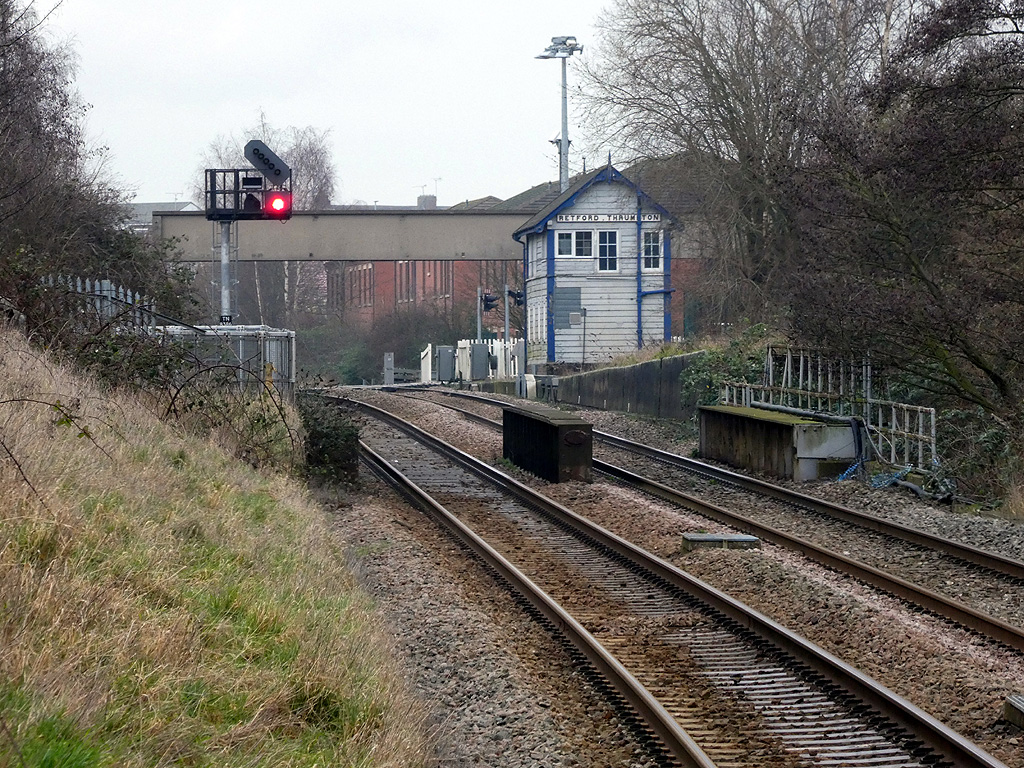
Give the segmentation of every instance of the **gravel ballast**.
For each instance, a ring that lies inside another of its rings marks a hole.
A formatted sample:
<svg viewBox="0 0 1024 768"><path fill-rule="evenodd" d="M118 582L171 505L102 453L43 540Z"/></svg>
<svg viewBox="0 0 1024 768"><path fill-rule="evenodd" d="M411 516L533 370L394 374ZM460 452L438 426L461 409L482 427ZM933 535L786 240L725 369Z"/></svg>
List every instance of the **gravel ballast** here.
<svg viewBox="0 0 1024 768"><path fill-rule="evenodd" d="M339 528L405 655L410 676L437 713L440 766L645 765L644 756L624 742L598 758L587 751L593 742L615 737L614 713L605 712L598 720L609 727L596 731L586 690L536 625L522 619L515 604L479 587L479 574L466 567L463 553L450 543L427 545L414 511L380 490L338 512ZM1024 690L1024 658L846 578L772 546L753 551L698 550L683 554L678 547L682 532L708 529L708 522L603 482L551 484L502 466L547 495L733 595L833 652L968 736L1012 768L1024 768L1024 733L999 719L1004 698ZM958 513L924 503L904 489L873 490L856 482L801 484L798 490L1024 560L1024 527L1019 522ZM447 441L493 463L501 461L500 435L424 404L401 401L402 415ZM576 411L599 429L689 456L692 446L678 440L678 426L606 412ZM358 398L393 403L393 396L361 391ZM552 683L562 675L570 684Z"/></svg>

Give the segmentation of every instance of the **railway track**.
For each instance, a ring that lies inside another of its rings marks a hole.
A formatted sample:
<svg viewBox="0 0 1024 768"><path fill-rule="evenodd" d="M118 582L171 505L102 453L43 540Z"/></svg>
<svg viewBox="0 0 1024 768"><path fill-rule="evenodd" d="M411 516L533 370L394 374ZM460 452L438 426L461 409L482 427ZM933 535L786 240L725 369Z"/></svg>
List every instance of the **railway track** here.
<svg viewBox="0 0 1024 768"><path fill-rule="evenodd" d="M487 465L374 408L373 418L387 420L388 428L374 427L363 448L392 483L406 483L404 493L442 520L555 627L567 635L596 671L608 676L619 696L637 710L658 741L651 749L665 764L735 766L795 765L797 756L803 765L894 766L928 765L993 766L1003 765L922 712L828 654L712 588L543 497ZM751 759L752 743L766 750Z"/></svg>
<svg viewBox="0 0 1024 768"><path fill-rule="evenodd" d="M1019 597L1024 586L1024 563L730 471L595 430L595 470L635 488L730 527L791 550L1017 650L1024 652L1024 605ZM501 422L471 411L442 403L481 423L500 430ZM503 403L466 393L446 393L446 397L464 398L498 410Z"/></svg>

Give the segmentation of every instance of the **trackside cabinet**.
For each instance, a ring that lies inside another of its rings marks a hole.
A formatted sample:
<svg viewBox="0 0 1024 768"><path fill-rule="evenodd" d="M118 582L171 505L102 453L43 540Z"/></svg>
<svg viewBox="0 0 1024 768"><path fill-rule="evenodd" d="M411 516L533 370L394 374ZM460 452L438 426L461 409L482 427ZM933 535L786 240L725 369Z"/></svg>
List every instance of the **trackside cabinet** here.
<svg viewBox="0 0 1024 768"><path fill-rule="evenodd" d="M581 481L588 482L592 481L592 452L593 448L592 425L576 416L556 409L537 405L517 405L503 407L503 457L517 466L551 482Z"/></svg>

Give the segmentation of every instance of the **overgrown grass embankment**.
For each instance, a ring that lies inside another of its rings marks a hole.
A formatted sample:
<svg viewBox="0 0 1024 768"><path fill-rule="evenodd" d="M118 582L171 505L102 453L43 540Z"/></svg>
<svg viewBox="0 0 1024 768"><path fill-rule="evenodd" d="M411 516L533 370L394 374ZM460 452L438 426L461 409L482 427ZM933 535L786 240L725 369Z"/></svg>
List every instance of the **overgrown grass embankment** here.
<svg viewBox="0 0 1024 768"><path fill-rule="evenodd" d="M379 766L414 766L422 763L423 731L416 707L389 671L388 644L371 618L369 602L354 586L322 512L291 479L257 472L232 459L211 441L184 436L157 420L139 401L109 396L45 359L18 336L0 330L0 644L0 766Z"/></svg>

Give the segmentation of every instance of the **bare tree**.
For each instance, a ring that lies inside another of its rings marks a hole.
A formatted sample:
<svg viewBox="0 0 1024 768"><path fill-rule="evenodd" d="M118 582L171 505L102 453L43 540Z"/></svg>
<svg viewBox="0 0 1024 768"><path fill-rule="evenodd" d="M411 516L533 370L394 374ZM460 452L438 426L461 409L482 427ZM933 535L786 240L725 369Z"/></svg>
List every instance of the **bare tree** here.
<svg viewBox="0 0 1024 768"><path fill-rule="evenodd" d="M261 113L259 120L242 131L240 135L219 135L209 144L200 160L200 166L197 170L193 198L198 205L203 205L203 171L208 168L247 168L251 165L244 155L244 145L251 139L259 139L273 149L293 170L293 202L295 210L323 210L329 208L337 185L337 171L330 146L330 131L318 129L312 126L279 129L268 123L265 113Z"/></svg>
<svg viewBox="0 0 1024 768"><path fill-rule="evenodd" d="M25 231L24 222L42 223L57 205L52 197L55 187L81 171L83 144L79 121L84 109L74 99L70 85L73 70L70 52L65 48L48 46L41 37L39 22L30 3L25 5L9 0L0 0L0 154L5 172L5 182L0 192L0 225L4 226L3 235L11 236Z"/></svg>
<svg viewBox="0 0 1024 768"><path fill-rule="evenodd" d="M330 207L332 198L336 191L336 180L337 174L329 144L329 130L319 130L311 126L301 128L288 128L282 157L296 172L293 188L296 208L303 210L325 210Z"/></svg>
<svg viewBox="0 0 1024 768"><path fill-rule="evenodd" d="M684 155L701 202L697 212L714 253L709 282L720 290L717 301L724 316L765 312L776 276L786 270L792 249L791 211L779 184L800 164L822 106L841 101L883 65L887 47L909 0L619 0L601 22L603 39L584 70L584 89L589 121L601 139L616 145L620 154L637 159Z"/></svg>
<svg viewBox="0 0 1024 768"><path fill-rule="evenodd" d="M164 310L174 312L174 297L182 293L167 249L141 240L123 227L127 214L123 193L104 181L99 164L104 154L89 150L81 127L86 108L76 97L72 84L74 72L72 50L48 41L31 2L0 0L0 165L5 171L0 195L0 296L25 316L32 329L52 342L66 319L43 299L40 284L44 276L68 275L111 280L162 301Z"/></svg>

